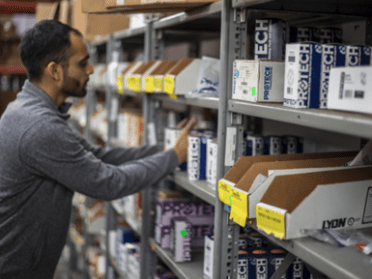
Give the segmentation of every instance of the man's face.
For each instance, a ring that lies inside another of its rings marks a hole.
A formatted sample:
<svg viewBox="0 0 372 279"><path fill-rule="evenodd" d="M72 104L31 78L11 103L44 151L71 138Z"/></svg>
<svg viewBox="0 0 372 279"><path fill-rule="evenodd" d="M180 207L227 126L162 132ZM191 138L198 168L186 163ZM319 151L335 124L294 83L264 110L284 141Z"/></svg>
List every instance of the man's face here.
<svg viewBox="0 0 372 279"><path fill-rule="evenodd" d="M81 37L74 33L70 31L70 35L71 47L65 52L69 57L68 62L69 63L63 66L63 78L61 90L65 96L84 97L87 93L86 88L89 78L89 74L90 76L93 72L93 66L88 62L89 54L85 43Z"/></svg>

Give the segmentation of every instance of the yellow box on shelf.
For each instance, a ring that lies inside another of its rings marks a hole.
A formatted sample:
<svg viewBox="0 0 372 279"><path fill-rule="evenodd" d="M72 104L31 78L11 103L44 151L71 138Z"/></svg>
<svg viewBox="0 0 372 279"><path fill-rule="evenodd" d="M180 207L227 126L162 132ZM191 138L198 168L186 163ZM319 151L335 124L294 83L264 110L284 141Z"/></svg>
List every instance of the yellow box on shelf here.
<svg viewBox="0 0 372 279"><path fill-rule="evenodd" d="M314 172L283 175L276 176L263 195L261 201L256 205L257 219L257 227L281 239L292 239L308 236L302 231L308 229L316 230L333 229L356 229L372 227L372 216L371 212L372 204L372 166L365 167L341 167L336 170L321 171Z"/></svg>
<svg viewBox="0 0 372 279"><path fill-rule="evenodd" d="M145 75L160 63L160 61L148 61L150 62L145 62L140 65L135 71L130 74L129 73L126 77L128 88L128 89L138 93L141 92L145 91Z"/></svg>
<svg viewBox="0 0 372 279"><path fill-rule="evenodd" d="M151 72L145 75L145 92L148 93L160 93L164 92L163 86L164 80L164 75L168 72L176 65L177 61L161 61Z"/></svg>
<svg viewBox="0 0 372 279"><path fill-rule="evenodd" d="M271 174L274 170L283 169L298 169L309 168L332 167L342 166L344 164L352 160L353 157L319 159L305 158L307 157L322 156L321 153L316 153L312 154L296 154L295 158L300 156L307 159L301 160L291 160L292 155L280 155L279 161L277 160L265 162L256 162L251 165L244 175L232 189L231 210L230 219L232 219L241 226L244 227L247 219L254 219L256 215L255 207L261 198L268 186L267 181L271 181ZM289 161L282 160L287 157Z"/></svg>
<svg viewBox="0 0 372 279"><path fill-rule="evenodd" d="M196 89L197 85L197 81L199 76L199 72L201 63L201 59L189 58L184 58L177 63L164 77L164 89L165 93L166 93L172 97L177 97L177 95L185 95L190 91Z"/></svg>
<svg viewBox="0 0 372 279"><path fill-rule="evenodd" d="M126 76L134 71L140 66L142 62L134 62L136 61L129 63L125 68L120 71L117 77L117 81L118 91L119 94L124 94L125 89L128 89L126 80Z"/></svg>

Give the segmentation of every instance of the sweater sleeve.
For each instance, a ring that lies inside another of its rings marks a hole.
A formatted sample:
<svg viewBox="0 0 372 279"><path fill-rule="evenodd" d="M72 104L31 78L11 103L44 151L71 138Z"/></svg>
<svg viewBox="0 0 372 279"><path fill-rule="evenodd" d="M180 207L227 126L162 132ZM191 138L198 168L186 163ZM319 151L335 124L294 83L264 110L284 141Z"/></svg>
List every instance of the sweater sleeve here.
<svg viewBox="0 0 372 279"><path fill-rule="evenodd" d="M116 166L104 162L95 156L93 152L86 149L63 120L56 118L37 122L25 131L19 143L18 154L20 160L28 171L34 174L59 183L70 189L94 198L105 200L113 200L140 191L148 186L153 184L174 170L178 164L177 157L173 150L158 153L145 158L131 161L121 165Z"/></svg>
<svg viewBox="0 0 372 279"><path fill-rule="evenodd" d="M114 165L119 165L130 161L139 159L144 158L148 156L153 155L161 151L162 145L145 146L141 147L127 148L106 148L91 144L83 137L77 132L73 131L74 134L82 146L87 150L93 153L94 156L106 163Z"/></svg>

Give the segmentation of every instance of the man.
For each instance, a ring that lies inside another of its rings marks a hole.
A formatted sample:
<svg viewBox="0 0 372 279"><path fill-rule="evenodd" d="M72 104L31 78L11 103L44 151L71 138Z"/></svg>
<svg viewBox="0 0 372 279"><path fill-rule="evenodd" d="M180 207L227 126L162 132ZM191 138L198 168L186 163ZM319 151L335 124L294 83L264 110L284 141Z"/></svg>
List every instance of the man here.
<svg viewBox="0 0 372 279"><path fill-rule="evenodd" d="M135 193L158 181L173 171L178 164L186 160L187 152L187 135L195 121L189 122L172 150L161 152L159 146L151 146L128 149L117 148L109 150L92 145L66 125L68 105L65 101L68 96L84 97L89 76L94 72L88 60L89 53L80 33L66 25L55 21L42 21L26 33L20 45L21 59L26 67L29 78L13 103L9 104L0 121L0 279L52 279L53 275L68 233L72 197L75 191L97 199L111 200Z"/></svg>

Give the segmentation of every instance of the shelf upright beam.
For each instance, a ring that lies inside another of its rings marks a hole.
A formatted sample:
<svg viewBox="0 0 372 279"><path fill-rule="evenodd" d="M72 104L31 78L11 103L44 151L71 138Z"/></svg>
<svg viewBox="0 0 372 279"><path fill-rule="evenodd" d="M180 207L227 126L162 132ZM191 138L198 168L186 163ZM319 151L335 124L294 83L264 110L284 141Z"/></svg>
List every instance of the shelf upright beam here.
<svg viewBox="0 0 372 279"><path fill-rule="evenodd" d="M152 278L155 270L156 256L150 246L150 237L153 237L154 226L155 194L154 186L152 185L142 192L142 205L143 209L142 222L141 252L141 279L145 279ZM149 144L149 132L148 125L153 116L154 112L153 108L154 104L151 94L145 93L143 95L143 100L144 144ZM146 27L144 44L145 46L144 52L145 56L145 63L153 59L155 55L154 46L155 40L152 14L147 23Z"/></svg>
<svg viewBox="0 0 372 279"><path fill-rule="evenodd" d="M225 164L225 159L227 143L227 131L228 127L236 128L238 133L242 133L242 116L228 112L227 107L228 100L231 99L232 93L233 60L238 59L245 59L247 50L246 45L246 39L247 27L245 10L236 10L232 9L232 0L223 0L222 4L221 27L221 46L220 51L221 69L219 107L218 124L218 159L217 178L221 179L232 164ZM215 278L219 278L223 279L230 278L237 278L238 246L239 233L240 227L230 220L228 212L223 205L218 199L218 187L216 187L215 220L215 246L214 269L213 273ZM235 149L235 160L242 151L242 145L238 142Z"/></svg>

